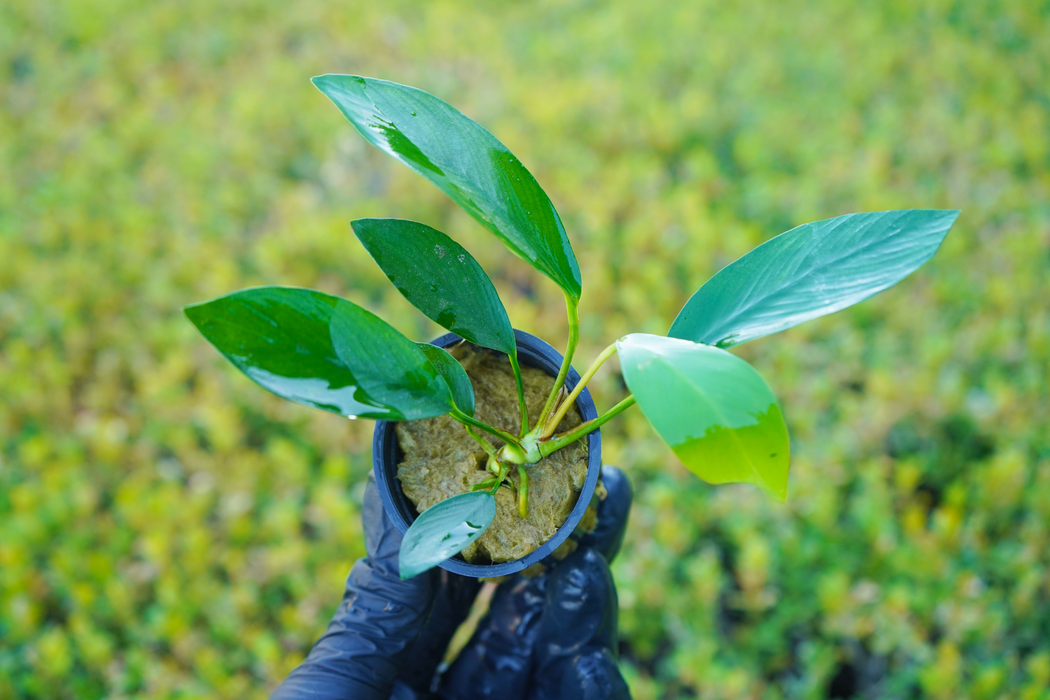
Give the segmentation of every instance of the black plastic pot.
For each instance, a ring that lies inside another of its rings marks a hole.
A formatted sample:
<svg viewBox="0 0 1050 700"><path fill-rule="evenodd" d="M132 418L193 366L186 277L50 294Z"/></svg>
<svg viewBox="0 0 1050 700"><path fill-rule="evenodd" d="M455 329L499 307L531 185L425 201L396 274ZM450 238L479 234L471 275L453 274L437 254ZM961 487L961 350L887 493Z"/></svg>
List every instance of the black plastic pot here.
<svg viewBox="0 0 1050 700"><path fill-rule="evenodd" d="M586 479L575 506L566 521L550 540L525 557L506 563L483 565L469 563L458 555L443 562L439 565L448 571L467 576L482 578L509 575L520 571L545 558L562 544L571 534L583 516L592 498L601 470L601 444L600 429L588 435L588 469ZM392 422L376 421L373 442L373 463L377 487L387 513L399 531L404 534L417 515L414 505L404 495L397 477L397 465L404 458ZM540 369L556 377L564 357L544 341L530 334L515 330L520 365ZM588 389L584 388L575 403L584 421L596 418L597 413ZM463 340L451 332L430 343L440 347L448 347ZM571 390L581 378L576 370L570 368L565 384Z"/></svg>

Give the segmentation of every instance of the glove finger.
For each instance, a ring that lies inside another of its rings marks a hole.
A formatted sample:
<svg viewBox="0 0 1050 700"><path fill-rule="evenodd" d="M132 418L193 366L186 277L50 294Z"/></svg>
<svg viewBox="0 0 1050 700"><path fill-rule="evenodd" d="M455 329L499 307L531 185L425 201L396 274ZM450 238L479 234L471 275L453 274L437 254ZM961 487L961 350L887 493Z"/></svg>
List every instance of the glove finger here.
<svg viewBox="0 0 1050 700"><path fill-rule="evenodd" d="M603 644L615 650L616 596L606 561L614 559L622 543L632 499L632 490L626 475L615 467L603 466L602 477L608 496L600 503L596 530L581 539L579 550L557 566L557 579L552 571L535 578L518 577L498 587L486 616L470 641L441 680L441 698L461 700L468 698L524 698L535 666L535 652L542 619L551 611L565 621L566 637L555 622L546 623L551 637L560 637L582 652L595 642L599 651ZM556 580L559 591L552 600L548 593L551 580ZM566 609L577 609L582 614L565 617ZM572 581L583 582L578 586L571 585Z"/></svg>
<svg viewBox="0 0 1050 700"><path fill-rule="evenodd" d="M560 658L553 666L548 668L545 673L536 675L528 700L630 700L630 691L619 670L616 660L608 649L593 647L588 647L575 656Z"/></svg>
<svg viewBox="0 0 1050 700"><path fill-rule="evenodd" d="M373 567L385 575L400 578L398 564L402 536L385 511L374 480L374 476L370 474L367 481L362 506L362 520L365 538L366 554Z"/></svg>
<svg viewBox="0 0 1050 700"><path fill-rule="evenodd" d="M606 561L601 554L591 549L582 549L574 553L549 574L543 617L536 634L534 659L536 663L528 696L529 700L553 700L565 698L580 698L585 700L630 699L629 691L616 664L617 634L617 598L613 580Z"/></svg>
<svg viewBox="0 0 1050 700"><path fill-rule="evenodd" d="M408 686L420 694L428 693L431 689L437 668L443 659L448 645L459 626L467 617L481 585L477 579L461 576L442 570L437 570L439 583L429 618L407 657L412 661L398 676L398 681Z"/></svg>
<svg viewBox="0 0 1050 700"><path fill-rule="evenodd" d="M435 672L455 631L467 616L481 584L478 580L458 575L436 568L410 579L408 583L418 580L431 582L433 590L430 614L406 656L410 663L403 664L397 676L398 682L421 694L429 692ZM373 479L370 476L366 490L363 512L366 548L373 566L391 576L399 576L398 560L403 537L386 514Z"/></svg>
<svg viewBox="0 0 1050 700"><path fill-rule="evenodd" d="M593 549L581 549L573 553L549 574L546 589L546 603L537 634L535 654L539 669L561 657L571 657L590 645L614 651L617 647L617 597L611 573L605 559Z"/></svg>
<svg viewBox="0 0 1050 700"><path fill-rule="evenodd" d="M374 482L370 480L366 488L362 512L368 557L355 563L349 575L343 600L324 634L301 665L297 667L273 695L273 699L310 697L319 700L352 697L364 700L386 700L390 695L395 678L408 661L408 654L429 616L438 581L435 571L402 582L398 574L397 558L401 537L384 511Z"/></svg>
<svg viewBox="0 0 1050 700"><path fill-rule="evenodd" d="M593 548L602 554L607 562L611 563L621 547L627 525L633 495L631 485L625 473L616 467L603 464L601 475L602 482L607 492L605 499L600 502L597 525L594 531L581 538L579 546Z"/></svg>
<svg viewBox="0 0 1050 700"><path fill-rule="evenodd" d="M442 678L438 695L446 700L470 700L486 698L498 698L502 700L519 700L524 697L532 670L532 654L536 634L546 600L545 589L546 577L527 578L519 576L499 586L493 596L488 613L479 624L474 635Z"/></svg>

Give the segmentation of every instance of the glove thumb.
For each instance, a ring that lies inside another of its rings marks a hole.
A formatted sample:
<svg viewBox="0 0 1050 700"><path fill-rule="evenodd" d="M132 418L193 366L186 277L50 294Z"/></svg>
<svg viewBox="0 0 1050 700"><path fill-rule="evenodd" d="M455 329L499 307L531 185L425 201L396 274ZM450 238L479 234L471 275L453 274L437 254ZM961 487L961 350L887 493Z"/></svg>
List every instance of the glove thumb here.
<svg viewBox="0 0 1050 700"><path fill-rule="evenodd" d="M592 548L582 548L566 559L552 572L546 589L547 599L537 636L535 650L536 665L529 700L559 700L567 698L586 700L630 699L629 690L619 671L616 660L617 635L617 599L612 577L605 559Z"/></svg>

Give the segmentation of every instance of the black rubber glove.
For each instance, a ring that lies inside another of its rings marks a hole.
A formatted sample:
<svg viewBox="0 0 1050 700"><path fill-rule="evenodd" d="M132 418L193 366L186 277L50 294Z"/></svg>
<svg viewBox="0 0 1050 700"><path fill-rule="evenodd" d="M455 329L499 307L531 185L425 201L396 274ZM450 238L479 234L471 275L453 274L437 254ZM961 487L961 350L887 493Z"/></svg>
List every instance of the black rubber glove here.
<svg viewBox="0 0 1050 700"><path fill-rule="evenodd" d="M630 485L618 468L603 467L603 481L609 494L600 506L597 530L581 540L581 547L552 571L530 580L517 575L497 589L489 611L473 638L441 681L440 696L452 699L483 697L552 699L557 698L630 698L616 665L616 596L607 562L620 549L631 499ZM273 700L313 699L418 700L432 697L430 691L438 665L455 630L466 617L480 585L478 581L435 569L404 582L399 580L397 563L401 537L385 514L373 481L366 488L363 512L367 557L355 563L348 579L346 593L328 628L306 659L273 694Z"/></svg>
<svg viewBox="0 0 1050 700"><path fill-rule="evenodd" d="M374 481L370 478L366 487L362 512L367 556L354 564L348 578L343 600L327 629L302 664L296 668L271 696L272 700L388 700L397 686L399 696L414 697L413 693L427 695L435 671L455 630L467 615L480 586L478 580L452 574L436 568L405 581L399 579L398 555L402 537L385 513Z"/></svg>
<svg viewBox="0 0 1050 700"><path fill-rule="evenodd" d="M488 614L481 622L474 636L442 679L439 694L445 700L472 700L476 698L547 700L629 698L629 691L616 666L617 632L617 597L608 565L618 552L625 532L631 500L631 488L624 474L615 467L604 466L601 477L608 494L599 507L598 525L594 532L581 539L579 549L541 577L527 578L519 575L500 585L493 597Z"/></svg>

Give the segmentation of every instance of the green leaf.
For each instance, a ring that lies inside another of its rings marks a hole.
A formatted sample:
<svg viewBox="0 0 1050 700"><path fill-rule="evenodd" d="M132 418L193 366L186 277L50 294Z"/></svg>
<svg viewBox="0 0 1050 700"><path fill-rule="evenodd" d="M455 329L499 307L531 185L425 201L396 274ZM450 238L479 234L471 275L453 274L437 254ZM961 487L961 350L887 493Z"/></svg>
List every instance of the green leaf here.
<svg viewBox="0 0 1050 700"><path fill-rule="evenodd" d="M619 340L617 346L624 378L645 416L685 465L703 479L711 483L750 483L758 485L780 500L785 500L790 457L787 428L774 395L762 377L748 363L720 349L687 341L646 334L631 334Z"/></svg>
<svg viewBox="0 0 1050 700"><path fill-rule="evenodd" d="M331 342L338 356L357 378L362 389L376 401L395 410L406 420L415 420L445 414L453 408L452 395L441 374L418 346L384 321L359 306L341 300L338 313L334 314L330 326Z"/></svg>
<svg viewBox="0 0 1050 700"><path fill-rule="evenodd" d="M311 290L281 287L261 287L241 291L184 309L188 318L215 347L252 380L285 399L342 415L402 421L445 414L452 408L450 391L439 373L416 345L377 317L346 300Z"/></svg>
<svg viewBox="0 0 1050 700"><path fill-rule="evenodd" d="M386 81L356 76L331 74L312 78L314 85L332 101L367 140L433 182L480 223L500 238L509 248L559 285L574 303L578 303L581 287L579 268L561 220L549 199L533 177L510 151L484 128L435 96L414 88Z"/></svg>
<svg viewBox="0 0 1050 700"><path fill-rule="evenodd" d="M465 249L442 232L420 223L395 219L361 219L350 222L355 234L393 284L405 298L436 323L473 343L509 354L516 354L516 342L508 315L490 279L478 263Z"/></svg>
<svg viewBox="0 0 1050 700"><path fill-rule="evenodd" d="M475 409L475 397L473 388L469 378L464 368L455 358L442 348L426 343L417 343L419 347L442 376L451 391L453 402L458 409L469 416L473 416Z"/></svg>
<svg viewBox="0 0 1050 700"><path fill-rule="evenodd" d="M956 210L902 210L852 214L799 226L764 243L720 271L688 300L671 327L668 336L726 347L778 332L812 319L844 309L896 284L931 258L960 213Z"/></svg>
<svg viewBox="0 0 1050 700"><path fill-rule="evenodd" d="M411 578L435 566L458 553L483 534L494 518L496 511L495 498L487 492L479 491L457 495L440 502L424 511L412 524L404 536L399 554L399 571L402 580Z"/></svg>

